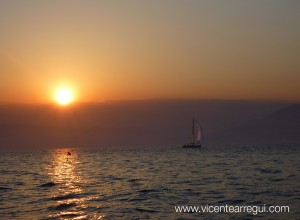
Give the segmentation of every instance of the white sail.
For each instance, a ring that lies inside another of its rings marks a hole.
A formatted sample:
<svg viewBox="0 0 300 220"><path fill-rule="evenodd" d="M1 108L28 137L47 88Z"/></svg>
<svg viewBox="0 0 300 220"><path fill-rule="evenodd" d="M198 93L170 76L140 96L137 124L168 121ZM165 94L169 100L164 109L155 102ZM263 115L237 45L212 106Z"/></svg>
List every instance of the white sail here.
<svg viewBox="0 0 300 220"><path fill-rule="evenodd" d="M187 144L183 145L183 148L200 148L202 146L203 142L203 132L199 122L193 118L192 123L192 140L190 144ZM195 134L195 129L197 129L196 132ZM196 137L196 142L195 140Z"/></svg>
<svg viewBox="0 0 300 220"><path fill-rule="evenodd" d="M196 141L197 145L202 145L203 143L203 134L202 129L198 121L196 119L195 122L197 130L197 139Z"/></svg>

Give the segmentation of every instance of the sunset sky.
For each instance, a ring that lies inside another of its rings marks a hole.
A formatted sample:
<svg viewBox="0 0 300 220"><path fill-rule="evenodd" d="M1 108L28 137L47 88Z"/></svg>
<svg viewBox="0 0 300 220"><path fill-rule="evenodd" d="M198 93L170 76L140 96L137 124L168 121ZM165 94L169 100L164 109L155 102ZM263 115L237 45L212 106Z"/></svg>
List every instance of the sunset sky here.
<svg viewBox="0 0 300 220"><path fill-rule="evenodd" d="M247 1L193 1L189 0L185 1L108 1L64 0L34 1L0 0L0 103L17 102L47 103L53 101L57 88L70 88L73 92L74 100L81 102L94 102L106 100L154 99L243 99L300 101L300 1L255 0Z"/></svg>

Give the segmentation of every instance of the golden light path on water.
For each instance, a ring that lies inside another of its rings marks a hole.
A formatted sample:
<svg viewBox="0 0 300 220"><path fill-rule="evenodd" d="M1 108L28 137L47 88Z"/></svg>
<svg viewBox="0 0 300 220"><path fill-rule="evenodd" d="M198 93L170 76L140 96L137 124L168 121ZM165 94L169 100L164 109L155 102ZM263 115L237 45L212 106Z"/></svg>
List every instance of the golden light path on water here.
<svg viewBox="0 0 300 220"><path fill-rule="evenodd" d="M52 164L48 168L48 173L51 177L52 182L58 185L55 191L53 191L52 200L56 202L55 208L57 212L50 214L49 218L62 218L83 219L103 219L104 215L98 215L94 213L92 216L84 210L88 207L86 203L88 200L93 199L88 196L84 196L84 191L82 187L86 182L84 179L82 171L79 170L79 165L80 163L76 149L71 149L65 148L63 149L58 149L54 150L52 155L53 159Z"/></svg>

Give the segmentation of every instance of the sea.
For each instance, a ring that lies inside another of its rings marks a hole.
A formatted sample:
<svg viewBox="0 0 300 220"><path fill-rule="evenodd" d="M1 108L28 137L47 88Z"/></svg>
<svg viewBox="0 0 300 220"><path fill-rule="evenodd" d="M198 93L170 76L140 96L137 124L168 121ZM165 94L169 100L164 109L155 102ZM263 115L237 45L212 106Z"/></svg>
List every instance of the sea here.
<svg viewBox="0 0 300 220"><path fill-rule="evenodd" d="M121 147L93 149L75 148L61 148L28 152L8 152L0 154L0 219L132 219L283 219L300 219L300 145L242 145L238 146L224 145L206 145L199 149L184 149L179 146ZM253 206L275 207L288 206L289 210L282 212L267 212L253 213ZM250 207L250 211L239 212L219 211L215 208L222 207ZM198 211L181 212L175 209L192 206L199 207ZM210 208L210 212L201 210L206 207Z"/></svg>

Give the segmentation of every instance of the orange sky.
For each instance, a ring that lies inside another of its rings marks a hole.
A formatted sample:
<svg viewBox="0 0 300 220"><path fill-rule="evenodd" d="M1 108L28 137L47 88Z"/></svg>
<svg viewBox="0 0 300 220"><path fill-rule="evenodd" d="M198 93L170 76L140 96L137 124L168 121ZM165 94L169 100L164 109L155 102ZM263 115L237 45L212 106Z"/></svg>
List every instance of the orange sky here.
<svg viewBox="0 0 300 220"><path fill-rule="evenodd" d="M177 98L224 99L262 99L300 101L300 43L300 16L299 11L300 5L299 1L232 1L228 2L208 1L125 1L112 2L108 1L10 1L0 1L0 102L52 102L55 90L60 87L70 87L74 92L75 99L80 102L127 99Z"/></svg>

